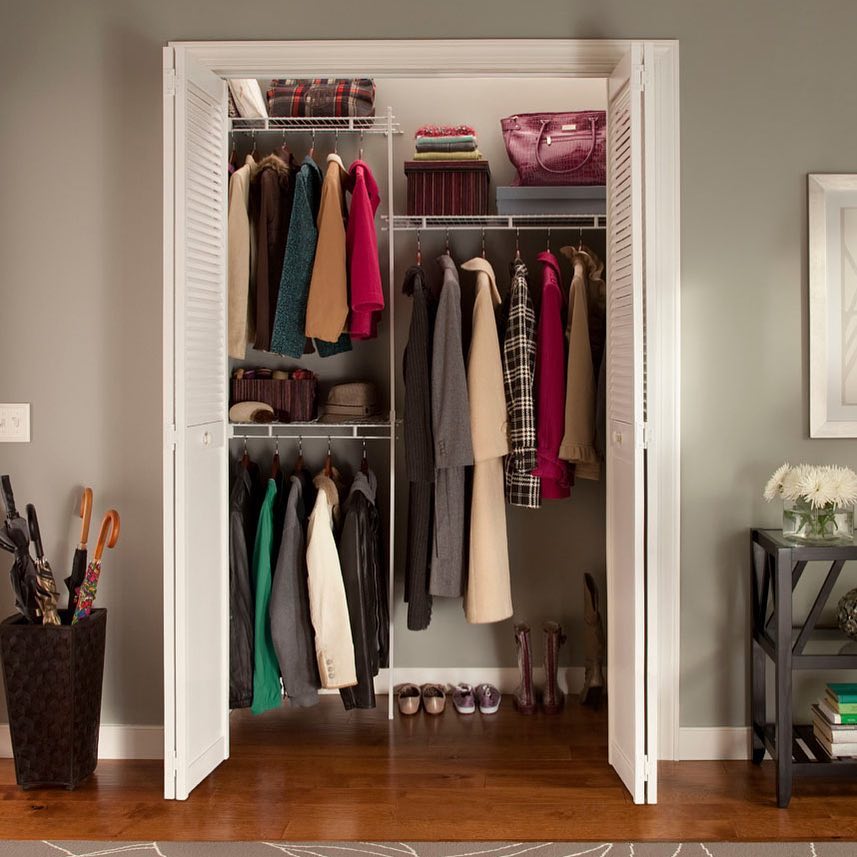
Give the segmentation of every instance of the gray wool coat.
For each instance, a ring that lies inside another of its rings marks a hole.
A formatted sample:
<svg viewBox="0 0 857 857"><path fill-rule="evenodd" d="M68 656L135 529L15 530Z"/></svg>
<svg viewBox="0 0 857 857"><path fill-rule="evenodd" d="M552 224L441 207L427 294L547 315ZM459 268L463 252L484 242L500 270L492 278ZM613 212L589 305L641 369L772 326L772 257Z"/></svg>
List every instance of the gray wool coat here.
<svg viewBox="0 0 857 857"><path fill-rule="evenodd" d="M473 464L468 391L462 343L461 292L457 270L451 255L445 254L438 257L437 262L443 272L443 281L438 301L433 337L431 373L432 406L432 427L436 473L435 477L434 524L429 591L434 597L463 597L465 584L465 527L467 515L465 497L465 467Z"/></svg>
<svg viewBox="0 0 857 857"><path fill-rule="evenodd" d="M301 707L309 707L318 703L318 690L321 686L316 659L314 635L310 614L306 565L305 532L307 517L304 499L304 486L299 475L292 475L285 513L282 538L276 565L269 608L272 638L285 690L291 704Z"/></svg>

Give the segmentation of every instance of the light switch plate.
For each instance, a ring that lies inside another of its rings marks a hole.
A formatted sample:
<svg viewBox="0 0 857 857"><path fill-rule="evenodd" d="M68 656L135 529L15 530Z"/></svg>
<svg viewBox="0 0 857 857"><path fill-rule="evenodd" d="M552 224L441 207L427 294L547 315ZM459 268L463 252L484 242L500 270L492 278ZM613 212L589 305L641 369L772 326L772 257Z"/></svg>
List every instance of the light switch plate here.
<svg viewBox="0 0 857 857"><path fill-rule="evenodd" d="M30 403L12 403L10 404L0 404L0 442L13 442L30 443Z"/></svg>

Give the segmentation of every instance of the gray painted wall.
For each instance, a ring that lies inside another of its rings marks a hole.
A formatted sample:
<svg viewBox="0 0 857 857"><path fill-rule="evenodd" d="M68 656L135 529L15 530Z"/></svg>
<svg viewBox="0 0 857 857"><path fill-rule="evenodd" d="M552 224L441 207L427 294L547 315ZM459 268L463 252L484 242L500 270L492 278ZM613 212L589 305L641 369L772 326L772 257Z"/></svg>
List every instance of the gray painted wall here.
<svg viewBox="0 0 857 857"><path fill-rule="evenodd" d="M161 510L160 493L161 123L160 45L171 39L232 39L430 37L670 37L681 39L683 303L682 724L733 725L746 723L747 529L752 523L776 524L779 512L761 503L760 488L769 471L783 459L856 462L857 442L807 440L805 173L812 171L857 171L854 34L857 30L857 5L845 0L811 3L730 0L707 5L679 0L603 0L598 4L557 0L526 5L491 2L411 4L385 0L361 8L336 0L321 4L192 2L92 0L84 5L47 2L5 5L0 40L0 75L5 82L0 140L5 166L0 218L3 300L0 399L33 402L33 444L0 448L0 470L13 472L20 499L36 500L55 569L72 553L75 490L83 480L96 486L96 509L116 504L125 516L121 546L107 562L100 598L112 610L104 722L156 723L161 721ZM10 612L11 598L3 587L1 612Z"/></svg>

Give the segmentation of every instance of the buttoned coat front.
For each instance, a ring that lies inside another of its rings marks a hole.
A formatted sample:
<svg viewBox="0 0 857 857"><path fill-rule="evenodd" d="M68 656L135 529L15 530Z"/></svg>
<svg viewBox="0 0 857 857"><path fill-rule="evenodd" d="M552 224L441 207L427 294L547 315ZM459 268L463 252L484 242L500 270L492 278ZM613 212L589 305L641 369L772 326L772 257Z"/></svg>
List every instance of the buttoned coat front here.
<svg viewBox="0 0 857 857"><path fill-rule="evenodd" d="M469 548L469 569L465 605L466 619L474 624L501 621L512 616L512 608L504 492L503 458L509 451L507 435L507 415L500 347L494 311L500 300L493 269L486 259L478 257L462 264L462 269L476 272L476 293L473 311L473 328L467 367L467 376L472 446L474 462Z"/></svg>

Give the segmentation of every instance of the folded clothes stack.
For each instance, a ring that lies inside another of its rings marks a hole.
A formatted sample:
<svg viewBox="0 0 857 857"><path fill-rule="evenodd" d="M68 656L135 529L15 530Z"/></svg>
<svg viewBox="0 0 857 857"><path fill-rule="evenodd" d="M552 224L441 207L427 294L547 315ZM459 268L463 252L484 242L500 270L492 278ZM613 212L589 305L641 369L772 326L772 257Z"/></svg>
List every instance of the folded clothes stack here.
<svg viewBox="0 0 857 857"><path fill-rule="evenodd" d="M448 126L426 125L419 128L415 135L416 142L414 160L434 161L481 160L483 157L477 146L477 139L475 130L469 125Z"/></svg>

